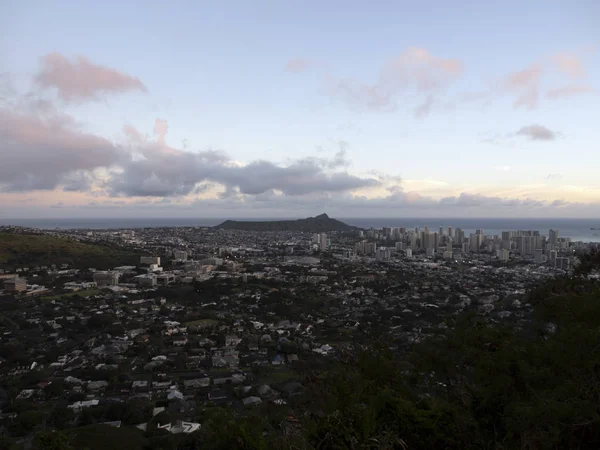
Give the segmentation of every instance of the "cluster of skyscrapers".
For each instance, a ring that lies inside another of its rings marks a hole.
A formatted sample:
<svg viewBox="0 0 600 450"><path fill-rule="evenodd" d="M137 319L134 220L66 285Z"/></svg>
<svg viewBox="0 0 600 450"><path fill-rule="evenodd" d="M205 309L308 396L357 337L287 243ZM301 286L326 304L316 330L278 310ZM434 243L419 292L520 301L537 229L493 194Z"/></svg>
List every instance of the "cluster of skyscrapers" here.
<svg viewBox="0 0 600 450"><path fill-rule="evenodd" d="M428 256L432 257L437 254L449 259L458 254L481 253L479 252L494 253L501 260L506 261L510 259L511 254L526 257L533 257L538 264L549 263L554 266L562 268L568 268L570 258L558 256L560 252L568 250L570 245L570 239L559 237L559 230L550 230L547 237L536 230L504 231L499 235L485 235L484 230L479 229L467 236L462 228L440 227L438 231L431 231L427 225L423 228L385 227L379 230L360 231L361 237L366 238L356 244L355 250L358 255L369 255L381 260L388 260L393 253L404 252L408 256L415 252L424 252ZM392 247L390 241L395 242Z"/></svg>

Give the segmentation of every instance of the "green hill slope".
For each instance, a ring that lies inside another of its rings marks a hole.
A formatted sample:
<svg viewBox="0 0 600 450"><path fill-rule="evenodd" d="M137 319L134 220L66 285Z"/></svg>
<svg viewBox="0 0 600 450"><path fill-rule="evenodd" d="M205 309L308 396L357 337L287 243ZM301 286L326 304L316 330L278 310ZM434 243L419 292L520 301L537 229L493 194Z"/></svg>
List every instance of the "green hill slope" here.
<svg viewBox="0 0 600 450"><path fill-rule="evenodd" d="M27 234L0 233L0 268L10 268L27 265L39 265L62 264L67 263L75 267L83 268L87 267L104 268L128 264L137 264L141 253L103 245L79 242L52 236Z"/></svg>

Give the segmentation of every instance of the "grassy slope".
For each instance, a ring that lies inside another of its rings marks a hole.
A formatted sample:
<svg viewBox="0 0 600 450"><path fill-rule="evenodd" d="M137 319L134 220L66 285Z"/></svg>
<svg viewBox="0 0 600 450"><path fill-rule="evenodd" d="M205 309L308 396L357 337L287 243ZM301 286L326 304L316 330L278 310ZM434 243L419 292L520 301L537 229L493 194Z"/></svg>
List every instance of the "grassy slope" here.
<svg viewBox="0 0 600 450"><path fill-rule="evenodd" d="M137 264L139 260L139 253L102 245L78 242L51 236L39 235L30 235L6 233L0 233L0 267L7 268L30 265L43 265L68 263L75 267L86 267L107 268L125 264Z"/></svg>

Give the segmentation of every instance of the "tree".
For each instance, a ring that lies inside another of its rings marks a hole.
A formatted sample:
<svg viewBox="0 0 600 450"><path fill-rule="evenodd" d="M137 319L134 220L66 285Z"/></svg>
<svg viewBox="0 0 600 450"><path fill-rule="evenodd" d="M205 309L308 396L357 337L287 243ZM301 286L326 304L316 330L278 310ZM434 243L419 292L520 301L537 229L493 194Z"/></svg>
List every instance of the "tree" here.
<svg viewBox="0 0 600 450"><path fill-rule="evenodd" d="M42 431L36 434L34 441L35 448L41 450L72 450L73 448L67 435L66 436L63 432L51 430L49 431Z"/></svg>

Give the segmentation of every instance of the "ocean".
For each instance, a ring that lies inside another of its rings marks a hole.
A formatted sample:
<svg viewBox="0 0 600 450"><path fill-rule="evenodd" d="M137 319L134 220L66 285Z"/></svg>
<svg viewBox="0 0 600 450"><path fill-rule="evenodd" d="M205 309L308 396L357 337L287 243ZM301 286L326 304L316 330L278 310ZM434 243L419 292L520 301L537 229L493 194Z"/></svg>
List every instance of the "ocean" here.
<svg viewBox="0 0 600 450"><path fill-rule="evenodd" d="M590 228L600 228L600 219L571 219L559 218L553 219L491 218L354 218L335 217L345 223L362 228L401 227L411 228L429 226L431 231L437 231L441 225L447 231L447 227L460 228L467 234L481 228L486 235L501 235L501 231L532 230L538 230L544 235L548 235L549 229L558 229L560 237L570 237L573 241L600 242L600 230L594 230ZM14 225L44 229L116 229L150 227L207 226L215 226L227 219L220 218L142 218L78 219L58 218L56 219L0 219L0 225ZM241 218L235 220L284 220L282 219L245 219Z"/></svg>

